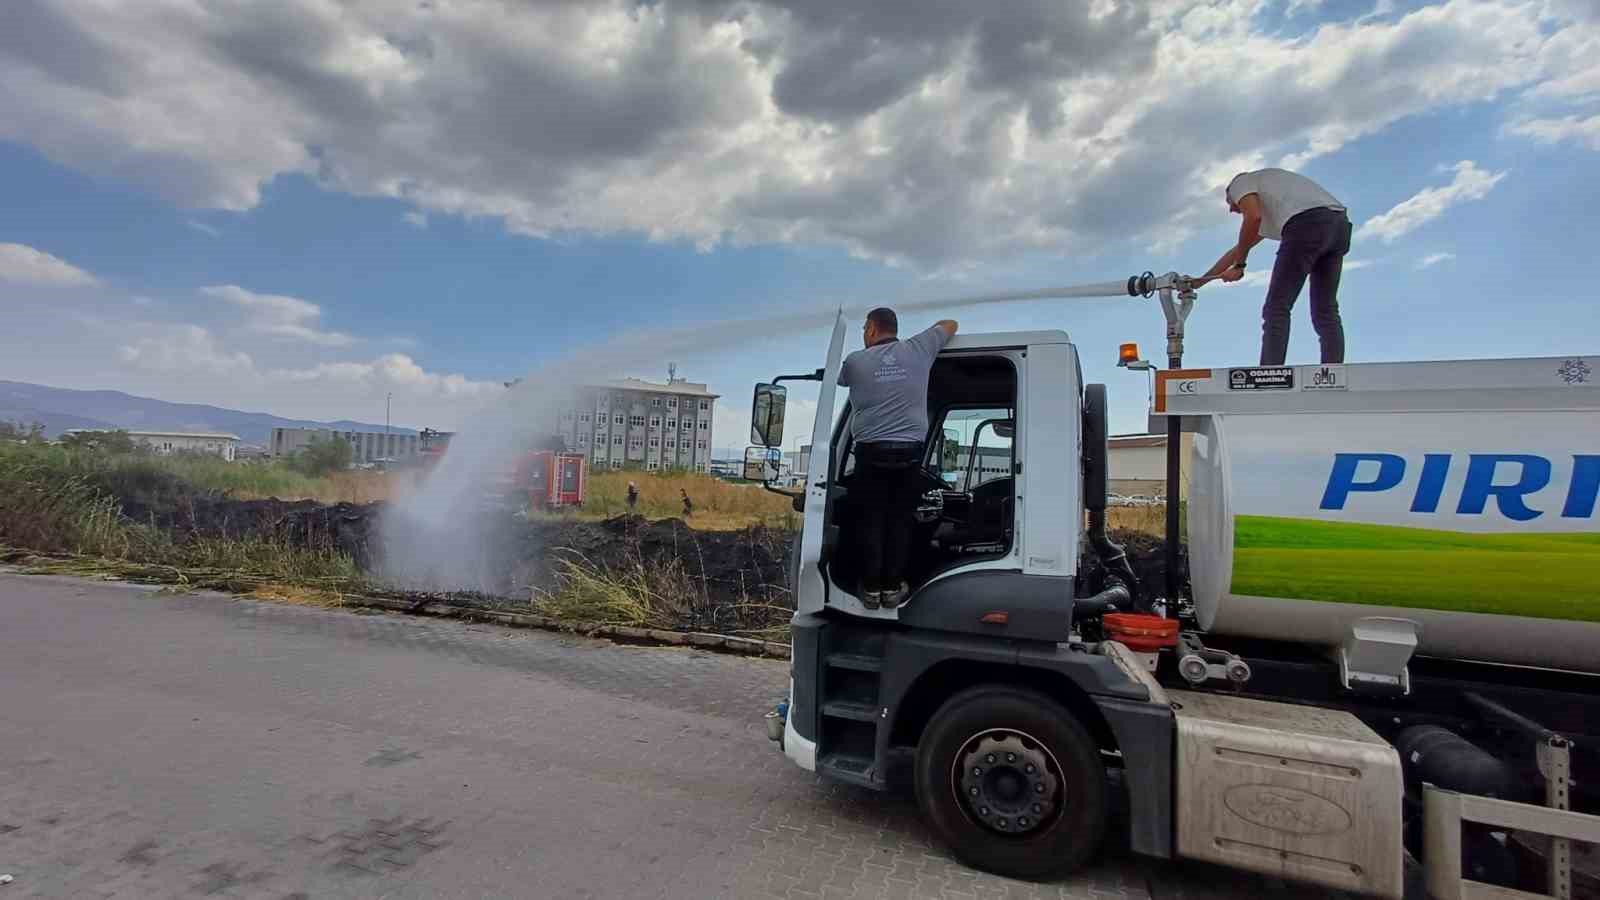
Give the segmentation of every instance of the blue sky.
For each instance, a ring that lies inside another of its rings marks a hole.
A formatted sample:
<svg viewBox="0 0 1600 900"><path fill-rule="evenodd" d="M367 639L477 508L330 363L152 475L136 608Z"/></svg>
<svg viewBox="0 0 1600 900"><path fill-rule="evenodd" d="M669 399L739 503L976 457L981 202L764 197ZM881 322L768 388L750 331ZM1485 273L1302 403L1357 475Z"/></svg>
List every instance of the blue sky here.
<svg viewBox="0 0 1600 900"><path fill-rule="evenodd" d="M1349 205L1358 231L1341 292L1351 361L1593 353L1600 331L1587 273L1600 201L1600 17L1585 2L1456 0L1440 3L1255 2L1047 5L1003 14L937 3L926 22L905 22L840 4L588 3L521 9L451 5L399 20L368 4L173 5L166 21L134 9L94 16L79 3L21 0L18 38L0 41L0 229L0 294L16 326L0 336L0 377L317 417L375 419L393 391L397 423L455 428L511 378L624 332L1123 277L1142 270L1200 272L1231 244L1237 224L1220 199L1228 174L1256 164L1292 164ZM1140 430L1145 384L1111 365L1117 342L1137 339L1154 357L1163 329L1154 304L1114 301L1021 304L952 311L967 331L1065 328L1078 343L1088 378L1112 385L1116 431ZM821 364L823 328L751 331L674 359L638 357L616 374L662 379L668 361L725 396L716 445L737 446L752 381ZM1188 364L1225 366L1255 359L1262 289L1257 275L1241 286L1206 288L1190 325ZM1294 322L1291 361L1317 359L1304 296ZM1258 274L1271 266L1271 243L1251 255ZM1018 29L1039 41L1005 42Z"/></svg>

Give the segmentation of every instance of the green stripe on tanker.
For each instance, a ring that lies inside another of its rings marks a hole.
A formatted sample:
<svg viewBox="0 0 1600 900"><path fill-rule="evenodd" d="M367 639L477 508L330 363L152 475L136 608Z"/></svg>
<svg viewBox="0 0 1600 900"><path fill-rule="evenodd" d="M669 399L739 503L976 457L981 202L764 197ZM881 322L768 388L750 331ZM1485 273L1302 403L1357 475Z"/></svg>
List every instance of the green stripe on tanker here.
<svg viewBox="0 0 1600 900"><path fill-rule="evenodd" d="M1486 534L1284 517L1235 515L1231 593L1242 595L1600 622L1600 533Z"/></svg>

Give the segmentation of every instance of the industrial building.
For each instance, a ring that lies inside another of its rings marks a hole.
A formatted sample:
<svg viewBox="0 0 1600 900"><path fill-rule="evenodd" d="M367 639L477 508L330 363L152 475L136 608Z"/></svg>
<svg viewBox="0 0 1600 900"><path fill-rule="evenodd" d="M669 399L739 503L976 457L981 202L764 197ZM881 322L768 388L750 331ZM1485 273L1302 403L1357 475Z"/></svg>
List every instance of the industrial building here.
<svg viewBox="0 0 1600 900"><path fill-rule="evenodd" d="M1109 489L1111 493L1126 496L1163 496L1165 492L1167 437L1159 433L1109 436ZM1186 472L1188 456L1192 453L1193 435L1185 432L1180 450ZM1180 482L1180 496L1187 496L1187 481Z"/></svg>
<svg viewBox="0 0 1600 900"><path fill-rule="evenodd" d="M808 475L812 450L812 444L806 444L799 447L798 451L785 452L784 458L791 476L803 481Z"/></svg>
<svg viewBox="0 0 1600 900"><path fill-rule="evenodd" d="M558 428L569 449L586 454L595 469L637 468L648 471L673 470L710 471L714 404L719 396L710 392L705 384L679 379L670 367L668 383L662 384L631 378L581 388L576 406L561 412Z"/></svg>
<svg viewBox="0 0 1600 900"><path fill-rule="evenodd" d="M277 427L272 430L269 452L272 457L285 457L304 449L314 441L342 440L348 442L352 449L352 463L359 465L381 460L410 460L418 453L418 438L417 434L377 431L346 431L321 428Z"/></svg>
<svg viewBox="0 0 1600 900"><path fill-rule="evenodd" d="M240 436L228 433L124 430L123 432L136 443L159 455L169 455L179 453L192 453L216 456L232 462L236 457ZM113 433L113 429L69 429L65 434Z"/></svg>

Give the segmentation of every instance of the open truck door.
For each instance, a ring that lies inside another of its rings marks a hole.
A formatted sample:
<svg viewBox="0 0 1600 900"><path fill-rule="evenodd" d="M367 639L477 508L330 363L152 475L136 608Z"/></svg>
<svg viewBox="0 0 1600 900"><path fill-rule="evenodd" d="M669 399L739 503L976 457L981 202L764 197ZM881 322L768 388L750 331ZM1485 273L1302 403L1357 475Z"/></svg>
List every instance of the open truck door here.
<svg viewBox="0 0 1600 900"><path fill-rule="evenodd" d="M825 528L832 501L831 490L837 465L832 452L832 436L838 377L841 369L846 329L842 310L836 315L825 366L803 375L784 375L756 386L752 402L751 435L752 446L745 452L744 477L762 481L766 488L793 498L794 509L804 515L793 573L797 612L802 614L820 611L827 601L828 581L822 570L834 542ZM811 464L800 493L777 490L771 484L779 473L787 396L783 381L820 381L812 438Z"/></svg>
<svg viewBox="0 0 1600 900"><path fill-rule="evenodd" d="M832 504L831 491L838 467L832 444L834 416L837 405L837 383L841 370L846 332L846 323L842 310L836 316L819 391L812 435L812 464L804 485L803 524L795 586L797 611L802 614L820 611L826 602L829 582L821 568L834 543L825 532L830 528L828 513Z"/></svg>

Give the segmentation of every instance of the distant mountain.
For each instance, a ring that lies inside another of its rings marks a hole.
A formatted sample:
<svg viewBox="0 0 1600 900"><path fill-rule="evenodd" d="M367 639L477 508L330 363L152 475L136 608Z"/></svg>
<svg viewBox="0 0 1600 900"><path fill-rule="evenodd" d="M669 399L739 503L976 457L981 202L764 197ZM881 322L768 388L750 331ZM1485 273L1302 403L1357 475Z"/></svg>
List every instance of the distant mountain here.
<svg viewBox="0 0 1600 900"><path fill-rule="evenodd" d="M226 432L239 435L243 442L266 447L273 427L304 427L343 430L382 430L384 426L346 420L322 422L284 418L265 413L247 412L199 404L174 403L112 391L83 391L0 380L0 420L42 423L51 438L70 428L119 428L123 429ZM415 434L413 429L393 427L395 434Z"/></svg>
<svg viewBox="0 0 1600 900"><path fill-rule="evenodd" d="M0 422L14 422L26 425L37 422L44 427L47 435L54 437L69 429L115 428L112 424L101 420L80 416L37 409L9 402L4 397L0 397Z"/></svg>

